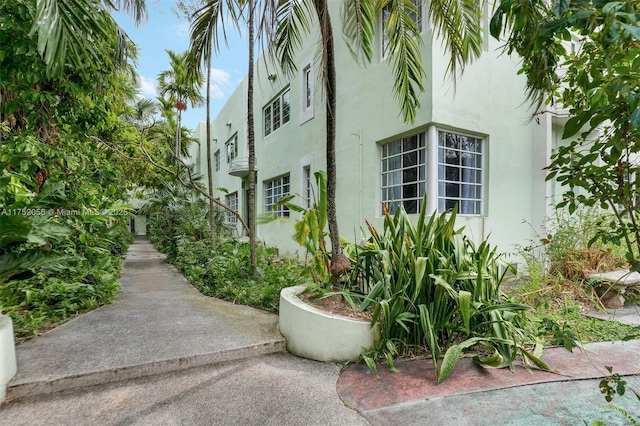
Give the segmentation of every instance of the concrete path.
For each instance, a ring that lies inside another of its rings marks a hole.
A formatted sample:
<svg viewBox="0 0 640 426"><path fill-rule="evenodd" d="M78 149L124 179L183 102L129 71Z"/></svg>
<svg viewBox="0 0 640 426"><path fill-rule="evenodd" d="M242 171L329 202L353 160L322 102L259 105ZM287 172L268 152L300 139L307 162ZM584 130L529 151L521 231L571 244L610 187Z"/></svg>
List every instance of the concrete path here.
<svg viewBox="0 0 640 426"><path fill-rule="evenodd" d="M541 425L578 425L601 419L610 425L627 424L621 416L606 406L597 384L607 373L603 366L611 366L636 390L640 390L640 341L590 344L585 352L569 352L561 348L548 349L542 358L554 369L554 374L517 368L515 372L479 368L463 358L445 383L436 386L432 367L428 361L407 361L396 363L399 371L394 374L381 365L376 375L362 365L351 365L341 372L342 365L304 360L284 352L284 343L277 330L277 316L202 296L145 241L137 241L129 250L122 279L123 289L116 303L93 311L16 348L20 371L9 387L8 403L0 407L0 425L30 426L137 425ZM612 401L635 417L640 417L640 402L629 392L624 396Z"/></svg>

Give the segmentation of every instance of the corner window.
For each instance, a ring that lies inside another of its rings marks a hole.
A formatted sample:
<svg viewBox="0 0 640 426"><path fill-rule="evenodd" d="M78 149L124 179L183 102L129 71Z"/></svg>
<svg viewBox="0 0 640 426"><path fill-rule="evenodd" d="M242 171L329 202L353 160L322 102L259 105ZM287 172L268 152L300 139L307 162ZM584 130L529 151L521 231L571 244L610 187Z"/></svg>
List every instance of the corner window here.
<svg viewBox="0 0 640 426"><path fill-rule="evenodd" d="M264 181L264 212L271 212L275 213L276 217L290 217L290 212L288 208L284 206L274 206L283 196L289 195L290 191L290 175L286 175L275 179Z"/></svg>
<svg viewBox="0 0 640 426"><path fill-rule="evenodd" d="M290 91L288 88L263 108L264 132L265 137L279 128L290 120Z"/></svg>
<svg viewBox="0 0 640 426"><path fill-rule="evenodd" d="M234 192L225 196L225 204L230 208L238 212L238 193ZM237 224L237 216L229 211L225 209L226 215L226 222L228 223Z"/></svg>
<svg viewBox="0 0 640 426"><path fill-rule="evenodd" d="M419 213L425 189L426 178L425 149L425 133L420 133L392 142L382 145L382 201L387 204L390 211L394 212L401 204L407 213Z"/></svg>
<svg viewBox="0 0 640 426"><path fill-rule="evenodd" d="M457 204L459 213L467 215L482 215L483 140L475 137L444 131L438 131L438 212L450 211Z"/></svg>
<svg viewBox="0 0 640 426"><path fill-rule="evenodd" d="M483 195L483 139L449 131L437 130L429 134L435 140L427 139L427 133L419 133L384 144L381 148L382 172L381 201L386 204L390 212L395 212L402 205L407 213L415 214L420 211L428 180L433 184L433 191L427 194L427 203L439 212L451 211L457 204L459 215L482 215ZM427 158L427 150L434 155Z"/></svg>

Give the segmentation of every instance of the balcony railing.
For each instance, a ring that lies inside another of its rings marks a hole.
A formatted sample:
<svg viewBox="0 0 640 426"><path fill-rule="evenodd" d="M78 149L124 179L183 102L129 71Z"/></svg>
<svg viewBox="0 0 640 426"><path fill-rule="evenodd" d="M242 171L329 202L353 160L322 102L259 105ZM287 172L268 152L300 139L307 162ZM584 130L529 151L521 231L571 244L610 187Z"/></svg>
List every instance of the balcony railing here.
<svg viewBox="0 0 640 426"><path fill-rule="evenodd" d="M231 161L228 172L231 176L242 177L248 176L249 172L249 161L248 157L238 157Z"/></svg>

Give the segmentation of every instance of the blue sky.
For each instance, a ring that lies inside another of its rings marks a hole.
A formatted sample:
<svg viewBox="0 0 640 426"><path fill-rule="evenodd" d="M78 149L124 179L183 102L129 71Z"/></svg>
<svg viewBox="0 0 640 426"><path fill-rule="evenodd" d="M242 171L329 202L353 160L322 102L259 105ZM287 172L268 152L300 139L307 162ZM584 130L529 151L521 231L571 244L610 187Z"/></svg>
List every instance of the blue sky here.
<svg viewBox="0 0 640 426"><path fill-rule="evenodd" d="M140 77L139 86L141 95L150 98L155 98L157 94L157 76L160 72L169 68L169 60L165 50L169 49L178 52L186 51L189 45L189 24L185 19L177 17L172 10L176 3L171 0L155 0L146 2L149 10L149 19L137 27L127 15L115 15L115 19L139 48L139 53L137 71ZM212 117L214 117L245 75L247 71L247 45L246 40L241 38L232 27L227 33L229 41L229 49L221 43L221 51L213 60L211 101ZM205 107L195 109L189 108L183 115L183 125L193 130L200 121L204 121L206 116Z"/></svg>

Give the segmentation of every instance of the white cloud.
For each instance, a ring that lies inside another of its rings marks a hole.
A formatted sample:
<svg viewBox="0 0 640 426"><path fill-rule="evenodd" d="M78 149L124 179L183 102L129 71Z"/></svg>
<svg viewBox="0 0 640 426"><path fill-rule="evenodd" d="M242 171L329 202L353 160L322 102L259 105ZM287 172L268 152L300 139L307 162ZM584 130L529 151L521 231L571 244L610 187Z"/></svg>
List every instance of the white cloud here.
<svg viewBox="0 0 640 426"><path fill-rule="evenodd" d="M181 23L173 26L175 33L176 36L181 39L188 39L190 35L190 26L188 22L183 22Z"/></svg>
<svg viewBox="0 0 640 426"><path fill-rule="evenodd" d="M157 95L157 89L155 85L155 80L149 79L139 74L137 80L137 85L140 93L143 97L150 98L155 98Z"/></svg>
<svg viewBox="0 0 640 426"><path fill-rule="evenodd" d="M211 71L211 87L210 94L213 99L222 99L226 97L225 91L229 89L233 90L234 88L231 82L231 77L230 73L224 70L220 69L213 68Z"/></svg>
<svg viewBox="0 0 640 426"><path fill-rule="evenodd" d="M219 85L229 85L230 83L230 75L227 71L220 69L213 68L211 71L211 79L214 84Z"/></svg>

